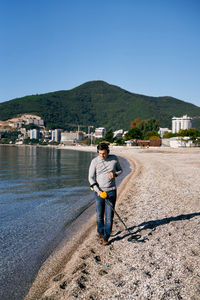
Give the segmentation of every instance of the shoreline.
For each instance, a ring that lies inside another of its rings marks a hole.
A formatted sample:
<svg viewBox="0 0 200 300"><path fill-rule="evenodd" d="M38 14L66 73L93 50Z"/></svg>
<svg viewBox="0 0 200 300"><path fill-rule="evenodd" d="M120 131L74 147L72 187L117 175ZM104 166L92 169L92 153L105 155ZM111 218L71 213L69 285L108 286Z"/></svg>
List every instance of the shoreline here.
<svg viewBox="0 0 200 300"><path fill-rule="evenodd" d="M94 215L88 223L85 233L81 232L72 240L70 256L65 260L60 256L54 260L56 264L60 258L60 269L54 269L55 273L50 273L50 268L44 269L39 274L25 299L52 299L124 299L184 299L200 299L198 272L200 273L200 253L198 246L200 208L198 186L200 178L200 164L198 160L200 149L169 149L158 148L140 149L111 149L112 153L124 157L135 164L135 172L131 172L121 183L116 208L122 218L130 229L140 236L139 240L132 243L126 239L130 236L115 217L114 222L114 234L108 247L103 247L97 243L95 233L96 221ZM37 283L43 283L42 289L38 289ZM193 172L196 177L196 181L192 180ZM181 177L182 171L186 178ZM77 241L82 242L75 246Z"/></svg>

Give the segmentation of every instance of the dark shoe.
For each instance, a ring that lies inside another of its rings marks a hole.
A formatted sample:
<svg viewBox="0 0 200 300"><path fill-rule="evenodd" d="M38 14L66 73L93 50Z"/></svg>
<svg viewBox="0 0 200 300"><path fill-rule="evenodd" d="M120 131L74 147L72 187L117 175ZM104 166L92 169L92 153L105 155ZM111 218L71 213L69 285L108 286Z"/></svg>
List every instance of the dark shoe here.
<svg viewBox="0 0 200 300"><path fill-rule="evenodd" d="M97 238L97 240L102 241L103 241L103 234L99 234Z"/></svg>
<svg viewBox="0 0 200 300"><path fill-rule="evenodd" d="M108 239L104 238L103 240L102 238L102 244L105 246L109 245Z"/></svg>

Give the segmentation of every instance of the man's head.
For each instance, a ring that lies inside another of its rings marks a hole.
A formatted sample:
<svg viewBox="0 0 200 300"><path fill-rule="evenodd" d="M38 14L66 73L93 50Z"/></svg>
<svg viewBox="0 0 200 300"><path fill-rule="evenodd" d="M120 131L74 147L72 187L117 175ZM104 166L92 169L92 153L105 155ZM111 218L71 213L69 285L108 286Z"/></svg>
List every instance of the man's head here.
<svg viewBox="0 0 200 300"><path fill-rule="evenodd" d="M97 152L98 152L101 159L106 159L109 153L109 147L107 143L100 143L97 147Z"/></svg>

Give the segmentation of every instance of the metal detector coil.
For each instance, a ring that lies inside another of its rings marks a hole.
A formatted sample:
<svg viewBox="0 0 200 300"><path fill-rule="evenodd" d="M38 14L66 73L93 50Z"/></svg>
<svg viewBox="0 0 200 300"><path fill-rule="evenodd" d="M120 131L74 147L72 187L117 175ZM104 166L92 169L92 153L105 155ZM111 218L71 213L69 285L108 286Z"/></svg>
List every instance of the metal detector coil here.
<svg viewBox="0 0 200 300"><path fill-rule="evenodd" d="M104 190L104 192L101 192L100 197L104 199L107 199L107 194Z"/></svg>

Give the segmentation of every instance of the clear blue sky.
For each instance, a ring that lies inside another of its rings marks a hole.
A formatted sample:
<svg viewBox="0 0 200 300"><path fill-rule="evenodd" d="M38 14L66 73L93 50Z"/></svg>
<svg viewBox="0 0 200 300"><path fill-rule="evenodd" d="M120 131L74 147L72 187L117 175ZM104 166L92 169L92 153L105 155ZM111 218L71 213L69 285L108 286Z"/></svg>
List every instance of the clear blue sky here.
<svg viewBox="0 0 200 300"><path fill-rule="evenodd" d="M152 96L171 96L200 106L200 0L195 0L0 0L0 102L27 95L43 93L60 90L68 90L88 81L95 80L103 80L111 84L117 85L131 92Z"/></svg>

